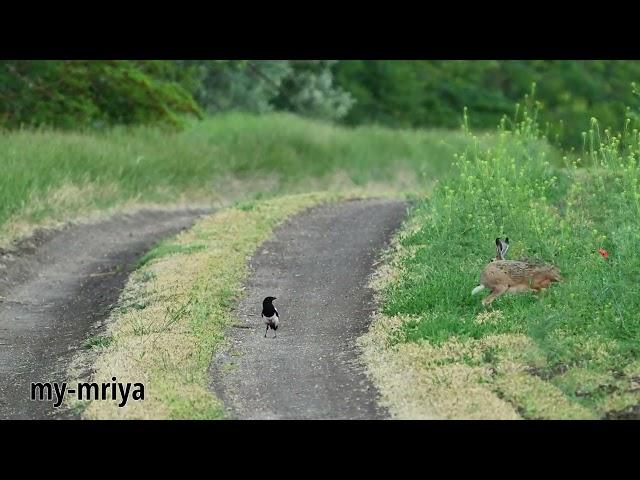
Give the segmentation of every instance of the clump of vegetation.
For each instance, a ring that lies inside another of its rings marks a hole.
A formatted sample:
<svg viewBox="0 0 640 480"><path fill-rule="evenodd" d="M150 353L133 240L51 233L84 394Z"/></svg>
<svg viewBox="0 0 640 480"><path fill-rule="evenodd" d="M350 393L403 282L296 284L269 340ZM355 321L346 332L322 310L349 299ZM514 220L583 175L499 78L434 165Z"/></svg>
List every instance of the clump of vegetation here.
<svg viewBox="0 0 640 480"><path fill-rule="evenodd" d="M104 335L98 335L100 336L91 337L86 340L85 341L82 346L85 350L91 349L95 349L106 348L110 345L113 340L112 336Z"/></svg>
<svg viewBox="0 0 640 480"><path fill-rule="evenodd" d="M400 240L399 276L384 289L384 315L405 318L390 343L416 343L451 352L453 341L478 354L462 355L446 361L481 368L494 373L475 378L495 395L512 403L514 409L527 418L567 418L590 411L587 416L599 417L637 404L640 400L640 347L637 342L640 337L640 298L636 293L640 275L640 138L638 129L629 118L623 131L615 134L606 128L603 132L594 118L584 137L586 148L583 158L554 159L544 143L544 136L536 123L537 110L532 103L526 108L520 108L516 119L502 121L498 143L490 148L473 148L456 157L456 173L436 188L431 196L415 207L411 215L413 228ZM500 236L510 237L509 258L527 257L558 265L566 281L549 289L538 299L529 294L500 297L492 306L500 315L488 320L480 299L469 294L478 281L481 269L495 255L494 239ZM552 387L576 408L535 408L543 388ZM515 334L527 347L516 350L495 340L512 338ZM479 347L492 339L499 355ZM421 362L428 362L428 348Z"/></svg>

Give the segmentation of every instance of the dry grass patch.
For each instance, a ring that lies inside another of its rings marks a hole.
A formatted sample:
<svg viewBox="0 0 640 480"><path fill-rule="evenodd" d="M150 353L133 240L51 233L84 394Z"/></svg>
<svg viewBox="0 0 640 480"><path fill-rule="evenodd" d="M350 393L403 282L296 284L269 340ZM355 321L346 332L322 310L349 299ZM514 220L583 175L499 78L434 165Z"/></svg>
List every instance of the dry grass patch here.
<svg viewBox="0 0 640 480"><path fill-rule="evenodd" d="M492 335L476 340L462 340L454 338L440 345L432 345L428 341L408 342L399 341L403 325L409 318L378 316L374 320L369 332L360 339L369 373L380 390L384 403L395 419L518 419L522 417L543 419L564 418L595 418L589 410L570 400L554 385L529 373L533 365L544 366L544 356L527 336L510 334Z"/></svg>
<svg viewBox="0 0 640 480"><path fill-rule="evenodd" d="M512 406L495 395L488 385L491 375L486 368L464 363L465 353L477 354L464 345L454 341L437 349L426 342L414 343L398 343L393 340L407 319L377 315L368 333L359 339L368 372L381 392L382 402L389 410L394 419L479 419L483 418L500 419L514 419L519 417Z"/></svg>

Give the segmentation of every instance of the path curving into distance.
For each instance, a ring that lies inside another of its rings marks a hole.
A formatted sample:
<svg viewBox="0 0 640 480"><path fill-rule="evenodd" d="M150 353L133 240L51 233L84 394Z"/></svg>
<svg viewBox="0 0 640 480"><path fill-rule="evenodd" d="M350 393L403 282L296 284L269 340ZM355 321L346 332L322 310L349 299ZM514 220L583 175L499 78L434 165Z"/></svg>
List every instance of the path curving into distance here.
<svg viewBox="0 0 640 480"><path fill-rule="evenodd" d="M377 404L377 391L365 374L355 342L367 329L375 306L372 292L368 287L375 260L405 218L407 204L397 200L356 200L316 207L287 221L274 232L274 238L260 247L250 262L251 274L237 312L239 324L229 328L226 334L230 341L230 347L216 355L210 368L212 389L225 404L232 419L383 419L389 414ZM264 339L265 326L260 316L262 300L267 296L277 297L274 304L280 313L280 325L275 340L271 329Z"/></svg>
<svg viewBox="0 0 640 480"><path fill-rule="evenodd" d="M58 231L37 234L22 245L16 253L0 253L0 419L44 419L61 417L52 402L30 401L31 382L64 382L67 365L84 341L100 332L111 308L115 304L136 261L159 240L191 226L197 217L211 211L202 209L179 210L147 210L129 214L120 214L98 223L68 226ZM74 416L66 412L63 417Z"/></svg>

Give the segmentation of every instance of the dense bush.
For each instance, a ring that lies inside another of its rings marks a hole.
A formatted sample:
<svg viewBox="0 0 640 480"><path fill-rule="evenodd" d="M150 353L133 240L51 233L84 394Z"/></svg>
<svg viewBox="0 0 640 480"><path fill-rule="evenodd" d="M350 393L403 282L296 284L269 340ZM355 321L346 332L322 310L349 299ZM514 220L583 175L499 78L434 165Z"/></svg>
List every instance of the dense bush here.
<svg viewBox="0 0 640 480"><path fill-rule="evenodd" d="M0 62L0 125L7 127L46 125L65 128L93 127L110 124L164 123L177 125L181 114L201 115L201 110L188 91L177 82L168 79L170 71L175 69L170 62L133 61L4 61Z"/></svg>
<svg viewBox="0 0 640 480"><path fill-rule="evenodd" d="M284 110L310 117L332 120L341 118L347 114L353 103L352 96L335 85L331 68L337 62L331 61L300 61L271 60L267 61L177 61L179 66L192 69L195 73L196 81L193 85L192 92L199 103L208 111L214 113L230 110L240 110L257 113L263 113L275 110Z"/></svg>

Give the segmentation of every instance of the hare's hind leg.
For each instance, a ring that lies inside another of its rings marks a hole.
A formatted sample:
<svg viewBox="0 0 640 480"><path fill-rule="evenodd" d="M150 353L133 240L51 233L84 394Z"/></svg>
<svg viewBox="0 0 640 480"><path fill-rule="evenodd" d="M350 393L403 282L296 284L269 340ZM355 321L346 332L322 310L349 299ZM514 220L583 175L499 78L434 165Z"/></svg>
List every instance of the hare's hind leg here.
<svg viewBox="0 0 640 480"><path fill-rule="evenodd" d="M492 293L482 300L483 305L487 306L491 304L497 297L503 294L507 291L509 287L505 285L499 285L492 288Z"/></svg>
<svg viewBox="0 0 640 480"><path fill-rule="evenodd" d="M544 297L544 294L545 290L547 287L546 286L544 287L532 288L531 290L533 293L534 298L539 301Z"/></svg>

